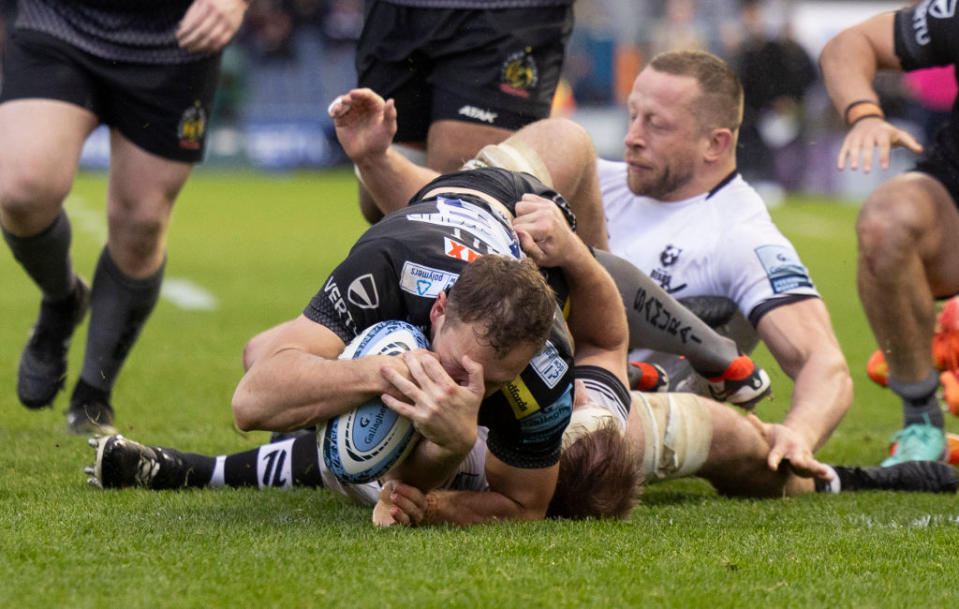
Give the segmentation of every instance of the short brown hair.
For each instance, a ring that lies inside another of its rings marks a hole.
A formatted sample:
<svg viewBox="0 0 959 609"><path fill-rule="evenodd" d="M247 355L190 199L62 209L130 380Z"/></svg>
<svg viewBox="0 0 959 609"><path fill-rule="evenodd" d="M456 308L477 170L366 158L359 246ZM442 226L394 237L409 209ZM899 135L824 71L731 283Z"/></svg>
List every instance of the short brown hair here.
<svg viewBox="0 0 959 609"><path fill-rule="evenodd" d="M737 73L722 59L708 52L695 50L680 50L660 53L650 61L649 67L660 72L694 78L699 85L701 93L691 109L698 118L703 129L724 128L736 133L742 121L744 101L743 87Z"/></svg>
<svg viewBox="0 0 959 609"><path fill-rule="evenodd" d="M584 434L562 451L556 489L547 511L547 517L576 519L593 518L627 518L638 501L642 481L637 462L627 440L615 419L608 418L595 430Z"/></svg>
<svg viewBox="0 0 959 609"><path fill-rule="evenodd" d="M548 336L557 306L554 293L541 274L537 265L529 258L519 260L506 256L489 254L481 257L466 265L448 295L447 317L454 323L480 322L485 331L477 337L487 343L499 357L504 355L519 345L543 344Z"/></svg>

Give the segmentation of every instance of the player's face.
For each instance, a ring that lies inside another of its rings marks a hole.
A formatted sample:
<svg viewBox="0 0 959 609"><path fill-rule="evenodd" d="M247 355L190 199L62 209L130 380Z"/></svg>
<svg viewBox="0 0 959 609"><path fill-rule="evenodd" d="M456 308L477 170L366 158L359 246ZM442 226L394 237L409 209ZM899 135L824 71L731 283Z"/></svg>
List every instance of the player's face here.
<svg viewBox="0 0 959 609"><path fill-rule="evenodd" d="M468 381L468 374L461 363L465 354L483 367L484 385L484 396L489 397L507 383L518 377L538 350L537 345L521 346L502 356L498 356L491 347L479 340L474 324L462 323L450 324L444 319L434 334L432 342L432 351L448 374L458 383L465 385Z"/></svg>
<svg viewBox="0 0 959 609"><path fill-rule="evenodd" d="M632 193L665 201L678 201L697 194L692 183L704 146L709 141L703 135L697 120L689 106L700 94L699 86L695 78L668 74L646 67L637 78L628 100L630 126L624 141L626 147L625 160L628 166L627 183Z"/></svg>

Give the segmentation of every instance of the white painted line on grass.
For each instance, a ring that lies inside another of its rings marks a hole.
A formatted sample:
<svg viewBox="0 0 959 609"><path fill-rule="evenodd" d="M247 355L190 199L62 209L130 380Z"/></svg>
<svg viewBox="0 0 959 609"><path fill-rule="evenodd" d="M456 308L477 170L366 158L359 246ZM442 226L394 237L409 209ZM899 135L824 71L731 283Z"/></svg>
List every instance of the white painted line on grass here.
<svg viewBox="0 0 959 609"><path fill-rule="evenodd" d="M188 279L175 277L169 277L164 279L161 291L161 297L165 298L181 309L192 310L203 310L212 311L217 309L218 301L212 293Z"/></svg>

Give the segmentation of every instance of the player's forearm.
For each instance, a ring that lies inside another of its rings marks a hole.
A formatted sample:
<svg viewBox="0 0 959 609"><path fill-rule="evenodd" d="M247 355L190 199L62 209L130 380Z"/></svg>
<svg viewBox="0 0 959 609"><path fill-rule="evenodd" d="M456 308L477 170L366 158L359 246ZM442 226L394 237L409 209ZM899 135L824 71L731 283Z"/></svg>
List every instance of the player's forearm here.
<svg viewBox="0 0 959 609"><path fill-rule="evenodd" d="M232 407L236 425L243 430L287 431L307 427L345 412L389 389L389 385L378 372L383 357L375 356L353 360L329 360L294 350L286 350L257 361L240 381L233 396Z"/></svg>
<svg viewBox="0 0 959 609"><path fill-rule="evenodd" d="M440 486L450 478L469 453L469 451L464 452L447 450L424 438L419 443L412 453L401 464L391 471L389 477L418 488L425 493Z"/></svg>
<svg viewBox="0 0 959 609"><path fill-rule="evenodd" d="M887 13L875 17L863 23L843 31L827 42L820 55L820 66L826 88L838 112L845 113L851 103L862 100L879 101L873 83L878 70L889 69L901 69L893 48L892 38L893 14Z"/></svg>
<svg viewBox="0 0 959 609"><path fill-rule="evenodd" d="M413 196L425 185L440 174L436 171L414 164L390 147L384 153L353 159L359 172L361 180L381 211L388 213L405 207Z"/></svg>
<svg viewBox="0 0 959 609"><path fill-rule="evenodd" d="M849 409L853 396L852 382L847 365L842 355L838 350L825 349L821 352L813 354L806 362L796 376L790 410L784 419L783 424L801 434L808 442L809 447L814 451L823 445Z"/></svg>
<svg viewBox="0 0 959 609"><path fill-rule="evenodd" d="M527 508L506 496L496 492L448 491L431 491L427 496L427 506L421 524L439 524L448 523L460 525L466 525L497 521L514 520L535 520L544 518L546 511L545 505L540 508Z"/></svg>

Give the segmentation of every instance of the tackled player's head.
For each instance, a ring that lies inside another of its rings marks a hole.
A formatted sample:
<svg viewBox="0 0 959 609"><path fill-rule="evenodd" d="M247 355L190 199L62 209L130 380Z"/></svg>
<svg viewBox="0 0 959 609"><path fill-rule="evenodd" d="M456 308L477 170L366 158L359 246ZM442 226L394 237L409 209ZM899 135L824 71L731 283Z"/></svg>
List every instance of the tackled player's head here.
<svg viewBox="0 0 959 609"><path fill-rule="evenodd" d="M557 305L553 291L548 285L534 262L530 259L518 260L502 255L486 255L475 260L464 267L458 279L449 291L446 312L448 324L473 323L478 340L491 348L497 356L502 356L520 346L534 346L538 349L546 341Z"/></svg>
<svg viewBox="0 0 959 609"><path fill-rule="evenodd" d="M618 421L600 408L587 408L573 412L581 413L578 421L575 414L564 436L556 489L547 511L547 517L576 519L591 518L626 518L637 503L642 482L635 457Z"/></svg>
<svg viewBox="0 0 959 609"><path fill-rule="evenodd" d="M456 282L446 294L441 293L431 309L430 318L433 332L431 338L433 352L449 375L458 382L466 382L469 376L463 361L464 355L482 365L486 397L491 395L518 376L537 352L543 348L552 324L554 311L558 310L552 291L533 262L495 255L486 255L465 266Z"/></svg>

